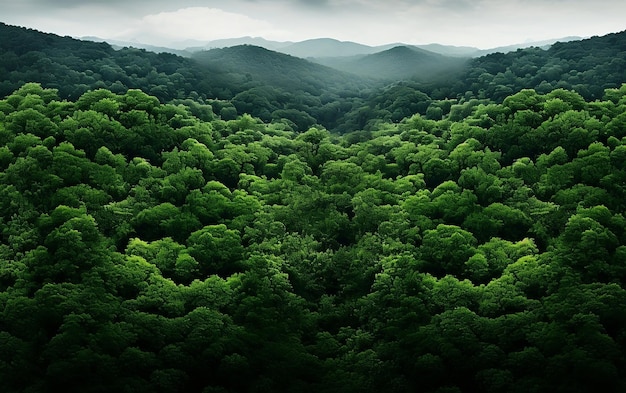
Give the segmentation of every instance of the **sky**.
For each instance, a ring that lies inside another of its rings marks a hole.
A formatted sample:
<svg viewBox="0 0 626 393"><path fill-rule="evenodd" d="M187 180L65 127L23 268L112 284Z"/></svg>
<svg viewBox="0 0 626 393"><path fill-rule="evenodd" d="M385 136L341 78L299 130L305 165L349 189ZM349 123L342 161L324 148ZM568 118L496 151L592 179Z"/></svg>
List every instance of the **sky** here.
<svg viewBox="0 0 626 393"><path fill-rule="evenodd" d="M278 41L297 41L325 37L375 46L391 43L422 44L436 43L448 45L469 46L485 49L501 46L573 36L588 37L626 30L626 0L340 0L64 0L0 0L0 22L37 29L41 31L76 37L93 37L177 48L182 48L217 39L251 36Z"/></svg>

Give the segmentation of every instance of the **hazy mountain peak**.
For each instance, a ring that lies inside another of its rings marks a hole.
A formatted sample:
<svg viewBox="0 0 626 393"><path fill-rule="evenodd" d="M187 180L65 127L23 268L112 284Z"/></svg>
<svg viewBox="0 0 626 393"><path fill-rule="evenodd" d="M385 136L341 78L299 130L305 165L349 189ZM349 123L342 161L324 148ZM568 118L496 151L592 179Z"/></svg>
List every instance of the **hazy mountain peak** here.
<svg viewBox="0 0 626 393"><path fill-rule="evenodd" d="M375 48L365 45L349 41L341 41L330 38L316 38L294 43L288 46L279 49L279 51L295 56L306 58L307 57L324 57L347 56L362 54L367 54L375 52Z"/></svg>
<svg viewBox="0 0 626 393"><path fill-rule="evenodd" d="M223 48L241 45L253 45L263 47L267 49L274 50L290 45L293 43L288 41L284 42L274 41L268 40L262 37L243 36L245 37L239 37L233 38L212 40L202 45L186 48L190 51L197 51L218 48Z"/></svg>

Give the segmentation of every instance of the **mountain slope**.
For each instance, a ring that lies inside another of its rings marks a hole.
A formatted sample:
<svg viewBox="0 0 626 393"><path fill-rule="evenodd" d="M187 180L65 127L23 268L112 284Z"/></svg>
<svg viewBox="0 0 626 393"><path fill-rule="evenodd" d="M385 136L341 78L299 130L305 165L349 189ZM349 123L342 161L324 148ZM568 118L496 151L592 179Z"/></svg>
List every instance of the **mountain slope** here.
<svg viewBox="0 0 626 393"><path fill-rule="evenodd" d="M480 49L474 47L445 45L434 43L429 44L421 45L415 45L415 47L443 55L447 56L460 57L475 57L480 50Z"/></svg>
<svg viewBox="0 0 626 393"><path fill-rule="evenodd" d="M445 56L418 48L405 46L398 46L388 50L364 56L355 56L347 58L323 58L314 60L325 65L361 76L389 80L413 78L425 80L440 76L443 74L459 70L465 63L465 59Z"/></svg>
<svg viewBox="0 0 626 393"><path fill-rule="evenodd" d="M251 82L257 82L287 89L291 91L298 90L318 94L320 89L327 88L336 88L342 86L357 86L367 82L363 79L319 64L296 57L272 51L261 47L249 45L241 45L233 47L218 49L195 53L192 58L201 64L216 67L246 75Z"/></svg>
<svg viewBox="0 0 626 393"><path fill-rule="evenodd" d="M119 50L125 48L131 48L144 49L151 52L160 53L169 53L184 57L189 57L191 53L184 50L180 50L168 47L161 46L157 46L135 42L123 41L111 39L103 39L99 37L93 36L85 36L78 39L85 41L101 42L105 42L111 45L114 49Z"/></svg>
<svg viewBox="0 0 626 393"><path fill-rule="evenodd" d="M287 121L296 130L304 131L315 124L320 124L329 129L336 129L343 121L344 114L363 105L360 96L365 89L376 86L374 81L327 67L296 57L272 51L257 46L244 45L201 52L193 54L193 59L203 66L216 69L239 80L238 85L246 88L233 96L230 102L239 114L247 113L266 121Z"/></svg>
<svg viewBox="0 0 626 393"><path fill-rule="evenodd" d="M76 98L88 90L106 88L119 93L124 92L130 88L142 90L157 97L163 102L194 96L198 98L216 97L229 98L227 92L236 87L236 80L222 72L217 68L201 67L193 60L168 53L154 53L143 49L127 48L116 50L108 43L87 41L55 35L21 27L8 25L0 23L0 74L3 78L0 82L0 97L14 90L26 81L41 83L45 87L58 89L62 98Z"/></svg>
<svg viewBox="0 0 626 393"><path fill-rule="evenodd" d="M247 113L267 121L287 119L294 124L293 130L306 130L310 125L319 124L330 130L345 132L364 129L365 125L388 119L395 121L416 113L426 114L430 100L456 99L460 97L500 102L506 97L523 89L533 89L544 94L556 88L574 90L589 100L603 97L605 88L619 87L626 79L626 32L579 41L558 43L548 49L530 48L506 54L498 53L475 59L464 65L461 59L447 57L410 47L402 46L375 54L317 60L347 71L371 77L359 77L298 58L257 47L246 46L202 52L190 58L132 48L115 49L106 43L94 43L0 23L0 98L18 89L26 81L41 83L44 87L58 89L61 99L76 99L87 91L105 88L119 94L131 89L140 89L166 103L191 99L202 105L210 104L215 113L228 120ZM375 86L396 82L402 79L416 79L400 88L379 89ZM444 105L440 108L445 115L450 108ZM391 97L378 103L375 97ZM464 67L462 74L454 72ZM379 78L376 84L371 76Z"/></svg>
<svg viewBox="0 0 626 393"><path fill-rule="evenodd" d="M626 31L575 41L554 43L547 50L536 47L523 49L507 53L495 53L474 59L470 62L466 71L452 88L462 94L470 90L477 96L481 95L498 101L515 92L525 88L532 88L545 94L557 87L575 90L588 100L602 98L605 88L618 87L626 81Z"/></svg>
<svg viewBox="0 0 626 393"><path fill-rule="evenodd" d="M316 57L327 57L350 56L365 54L369 54L377 52L377 48L349 41L343 41L327 38L318 38L294 43L279 50L280 52L303 58Z"/></svg>
<svg viewBox="0 0 626 393"><path fill-rule="evenodd" d="M526 49L534 47L537 47L548 50L553 44L558 43L564 43L574 41L578 41L583 39L582 37L574 36L569 36L556 39L545 40L539 41L535 41L523 43L504 46L480 50L478 50L470 56L475 57L479 57L498 52L505 53L513 52L522 49Z"/></svg>

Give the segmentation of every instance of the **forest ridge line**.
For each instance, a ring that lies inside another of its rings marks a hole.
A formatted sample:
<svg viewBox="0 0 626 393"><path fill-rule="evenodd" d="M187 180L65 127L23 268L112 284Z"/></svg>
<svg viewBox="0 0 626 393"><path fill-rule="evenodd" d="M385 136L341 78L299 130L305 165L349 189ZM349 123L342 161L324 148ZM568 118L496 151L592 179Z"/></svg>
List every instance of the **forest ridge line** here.
<svg viewBox="0 0 626 393"><path fill-rule="evenodd" d="M495 47L481 49L471 46L459 46L436 43L420 44L415 44L404 42L393 42L374 46L352 41L344 41L328 37L313 38L300 41L278 41L268 40L261 37L246 36L212 40L203 42L195 41L173 47L162 46L145 44L141 42L127 41L90 36L77 37L75 38L99 42L107 42L116 47L130 46L160 52L167 52L181 54L189 54L200 51L214 49L225 48L240 45L255 45L271 50L303 58L332 57L340 57L373 54L400 46L414 47L448 56L465 57L477 57L496 52L508 52L530 47L539 47L546 48L557 42L568 42L583 39L589 37L570 36L537 41L530 41Z"/></svg>

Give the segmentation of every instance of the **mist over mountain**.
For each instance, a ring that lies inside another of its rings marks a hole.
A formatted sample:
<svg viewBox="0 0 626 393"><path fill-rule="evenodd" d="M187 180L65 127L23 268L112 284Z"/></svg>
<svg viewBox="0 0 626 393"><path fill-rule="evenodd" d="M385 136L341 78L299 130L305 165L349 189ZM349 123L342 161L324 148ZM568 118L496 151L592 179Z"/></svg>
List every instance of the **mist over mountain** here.
<svg viewBox="0 0 626 393"><path fill-rule="evenodd" d="M457 99L461 97L489 98L499 101L524 88L534 88L545 93L556 87L575 89L586 98L598 97L606 87L617 87L623 78L623 53L619 44L622 33L579 41L557 43L548 49L533 47L506 53L500 52L472 59L443 55L412 46L396 45L372 54L304 59L256 46L243 46L197 51L185 58L164 52L158 53L125 45L121 46L75 39L2 24L0 31L5 38L0 43L4 60L0 66L5 79L0 82L0 93L6 94L18 88L24 80L39 82L48 87L58 88L62 97L77 97L91 89L105 87L115 92L123 92L130 88L139 88L165 102L180 99L210 100L216 112L229 119L246 112L265 120L292 118L294 129L304 129L313 124L320 124L329 129L347 132L362 129L383 119L397 121L416 111L425 115L431 100ZM341 48L351 48L355 51L375 50L355 43L326 39L296 43L281 43L315 53L349 53ZM385 89L385 85L403 80L411 82L400 89ZM449 49L457 54L470 49L430 45L433 50ZM399 96L413 97L418 101L409 105ZM381 102L370 98L382 95L390 97ZM442 116L449 110L448 104L441 104ZM434 107L428 112L437 117L440 110ZM223 40L220 45L230 44L235 41Z"/></svg>
<svg viewBox="0 0 626 393"><path fill-rule="evenodd" d="M487 49L480 49L471 54L472 57L478 57L490 54L499 52L504 53L512 52L517 50L526 48L537 47L544 49L548 49L554 44L558 42L564 43L567 42L576 41L584 39L583 37L575 36L562 37L562 38L546 40L536 41L532 41L521 43Z"/></svg>
<svg viewBox="0 0 626 393"><path fill-rule="evenodd" d="M172 53L183 56L190 56L191 53L213 49L218 49L242 45L248 45L257 46L302 58L315 58L346 57L379 53L396 47L403 46L422 49L446 56L469 58L478 57L497 52L507 53L521 48L538 47L546 49L556 42L567 42L581 39L581 37L572 36L540 41L531 41L486 49L480 49L475 47L447 45L437 43L421 44L412 44L397 42L380 45L372 46L350 41L342 41L332 38L317 38L294 42L290 41L276 41L258 37L247 36L213 40L206 42L195 40L187 40L188 46L181 42L177 45L180 49L163 46L151 45L133 41L126 41L89 36L79 38L81 39L98 42L109 42L114 48L131 47L140 48L159 53L164 52ZM317 61L323 63L327 61Z"/></svg>
<svg viewBox="0 0 626 393"><path fill-rule="evenodd" d="M217 49L242 45L249 45L262 47L271 50L278 50L282 48L288 47L294 43L287 41L283 42L267 40L261 37L255 37L245 36L247 37L232 38L213 40L206 43L200 46L189 47L185 50L192 52L214 49Z"/></svg>
<svg viewBox="0 0 626 393"><path fill-rule="evenodd" d="M284 53L303 58L316 57L354 56L353 55L376 53L377 48L353 42L345 41L341 41L329 38L319 38L293 43L288 46L280 48L279 51Z"/></svg>
<svg viewBox="0 0 626 393"><path fill-rule="evenodd" d="M390 49L368 55L346 57L318 58L312 60L322 64L357 75L381 79L394 80L412 78L419 80L426 80L435 79L446 73L459 71L467 61L462 58L445 56L419 48L404 46L397 46Z"/></svg>
<svg viewBox="0 0 626 393"><path fill-rule="evenodd" d="M190 52L217 48L222 48L240 45L253 45L303 58L341 57L372 54L388 50L400 46L419 48L447 56L464 57L477 57L496 52L510 52L521 48L536 47L541 47L545 49L556 42L567 42L581 39L581 37L570 36L561 38L538 41L532 41L487 49L480 49L475 47L446 45L437 43L423 44L411 44L398 42L372 46L350 41L342 41L331 38L318 38L295 42L287 41L283 42L269 40L259 37L244 37L214 40L200 46L189 47L184 50Z"/></svg>

